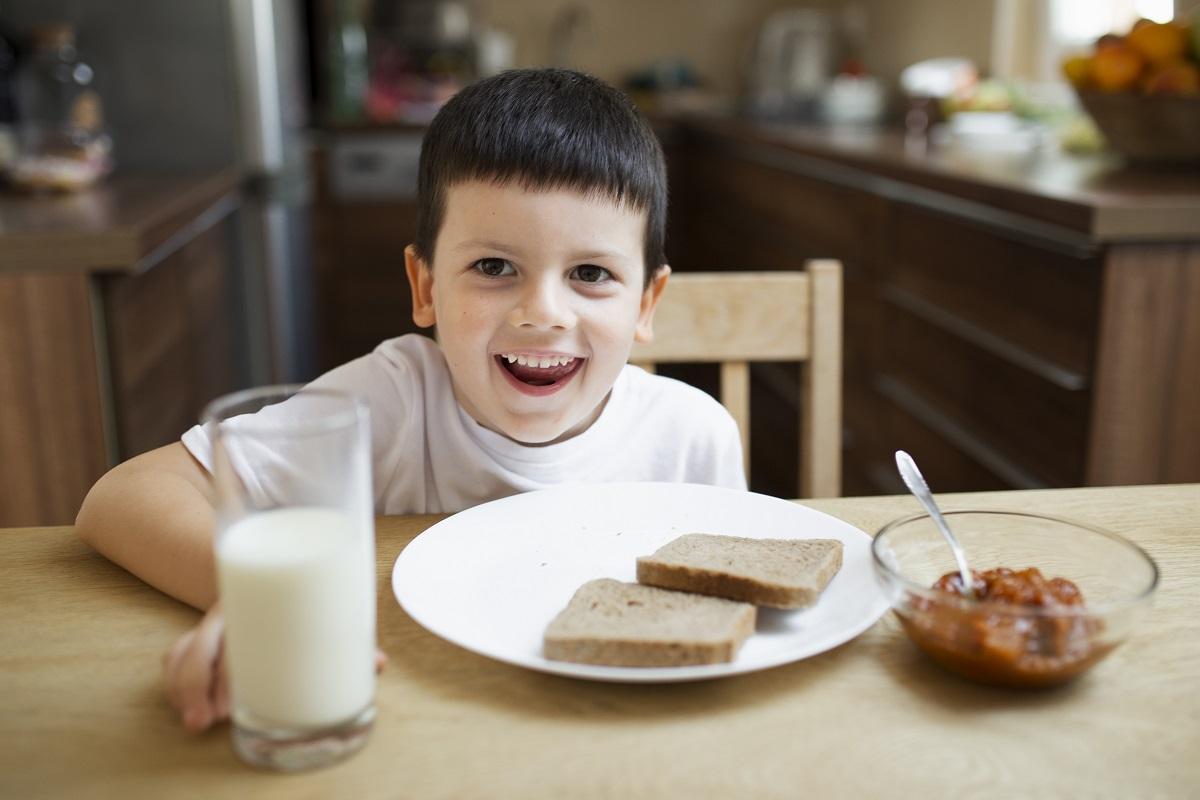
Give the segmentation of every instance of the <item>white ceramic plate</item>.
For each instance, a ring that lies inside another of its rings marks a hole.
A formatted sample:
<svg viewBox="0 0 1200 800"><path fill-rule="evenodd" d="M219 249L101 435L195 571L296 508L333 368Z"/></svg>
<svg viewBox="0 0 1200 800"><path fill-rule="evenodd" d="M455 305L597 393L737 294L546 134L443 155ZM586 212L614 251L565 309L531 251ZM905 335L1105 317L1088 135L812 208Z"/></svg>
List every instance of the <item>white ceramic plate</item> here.
<svg viewBox="0 0 1200 800"><path fill-rule="evenodd" d="M415 538L398 556L392 575L393 592L404 611L429 631L464 648L501 661L549 673L617 682L667 682L706 679L749 672L799 660L842 644L869 628L888 607L873 578L868 535L844 522L800 505L773 497L707 486L666 483L572 485L522 494L477 506L441 521ZM834 538L844 543L843 566L813 608L794 611L760 609L756 633L747 640L733 663L665 668L608 667L546 660L542 654L542 631L583 582L604 577L635 581L635 557L646 555L677 536L692 531L760 538Z"/></svg>

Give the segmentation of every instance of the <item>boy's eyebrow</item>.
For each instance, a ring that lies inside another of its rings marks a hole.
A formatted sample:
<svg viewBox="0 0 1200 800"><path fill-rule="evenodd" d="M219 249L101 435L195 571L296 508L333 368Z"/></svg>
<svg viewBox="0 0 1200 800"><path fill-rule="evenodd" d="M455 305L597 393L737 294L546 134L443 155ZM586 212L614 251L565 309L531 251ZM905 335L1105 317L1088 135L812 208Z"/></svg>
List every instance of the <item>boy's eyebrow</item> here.
<svg viewBox="0 0 1200 800"><path fill-rule="evenodd" d="M628 255L616 250L590 250L588 251L579 251L571 254L570 260L577 261L600 258L627 259Z"/></svg>
<svg viewBox="0 0 1200 800"><path fill-rule="evenodd" d="M479 248L502 251L510 254L514 254L518 251L505 243L493 240L483 239L469 239L459 243L452 248L453 251L458 251Z"/></svg>

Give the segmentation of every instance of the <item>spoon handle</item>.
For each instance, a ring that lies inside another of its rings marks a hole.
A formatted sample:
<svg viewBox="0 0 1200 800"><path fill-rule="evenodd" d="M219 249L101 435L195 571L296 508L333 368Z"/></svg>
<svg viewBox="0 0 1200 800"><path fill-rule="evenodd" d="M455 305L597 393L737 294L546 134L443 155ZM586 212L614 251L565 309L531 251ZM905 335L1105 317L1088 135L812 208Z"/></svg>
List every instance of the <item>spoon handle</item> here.
<svg viewBox="0 0 1200 800"><path fill-rule="evenodd" d="M907 452L898 449L895 455L896 464L904 483L929 514L950 546L963 583L964 591L968 597L975 597L974 583L965 555L934 500L928 485L915 462Z"/></svg>

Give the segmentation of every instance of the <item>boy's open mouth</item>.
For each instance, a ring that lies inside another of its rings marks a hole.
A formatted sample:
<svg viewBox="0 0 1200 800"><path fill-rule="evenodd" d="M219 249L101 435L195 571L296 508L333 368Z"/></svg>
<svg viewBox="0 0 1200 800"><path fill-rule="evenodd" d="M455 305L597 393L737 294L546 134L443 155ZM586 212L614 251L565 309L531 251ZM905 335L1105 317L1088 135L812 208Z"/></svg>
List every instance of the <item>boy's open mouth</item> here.
<svg viewBox="0 0 1200 800"><path fill-rule="evenodd" d="M523 354L506 354L497 354L495 358L500 367L520 383L532 387L550 387L564 380L575 373L581 366L585 359L571 356L554 356L542 357Z"/></svg>

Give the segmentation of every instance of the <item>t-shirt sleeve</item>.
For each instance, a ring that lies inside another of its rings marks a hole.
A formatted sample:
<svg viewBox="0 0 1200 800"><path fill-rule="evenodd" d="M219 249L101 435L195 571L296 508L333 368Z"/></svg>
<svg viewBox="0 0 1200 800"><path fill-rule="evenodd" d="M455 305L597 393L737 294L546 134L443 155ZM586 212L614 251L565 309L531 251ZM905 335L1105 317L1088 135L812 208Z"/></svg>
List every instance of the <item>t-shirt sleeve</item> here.
<svg viewBox="0 0 1200 800"><path fill-rule="evenodd" d="M366 356L338 367L322 375L307 385L307 387L340 390L357 394L370 404L367 390L369 386L371 369L368 360L373 356ZM182 434L181 441L190 453L211 473L213 469L212 444L210 432L203 424L197 424Z"/></svg>
<svg viewBox="0 0 1200 800"><path fill-rule="evenodd" d="M360 396L368 406L371 432L373 495L377 505L382 491L381 483L387 482L396 466L390 462L396 454L408 451L408 439L413 435L407 424L414 416L411 412L418 389L415 382L419 379L412 361L385 342L374 352L331 370L311 382L308 387L344 391ZM213 468L211 432L202 425L195 425L183 434L181 441L191 454L211 473ZM247 468L256 473L270 470L279 459L264 453L247 463ZM255 474L247 480L262 480L266 475Z"/></svg>

